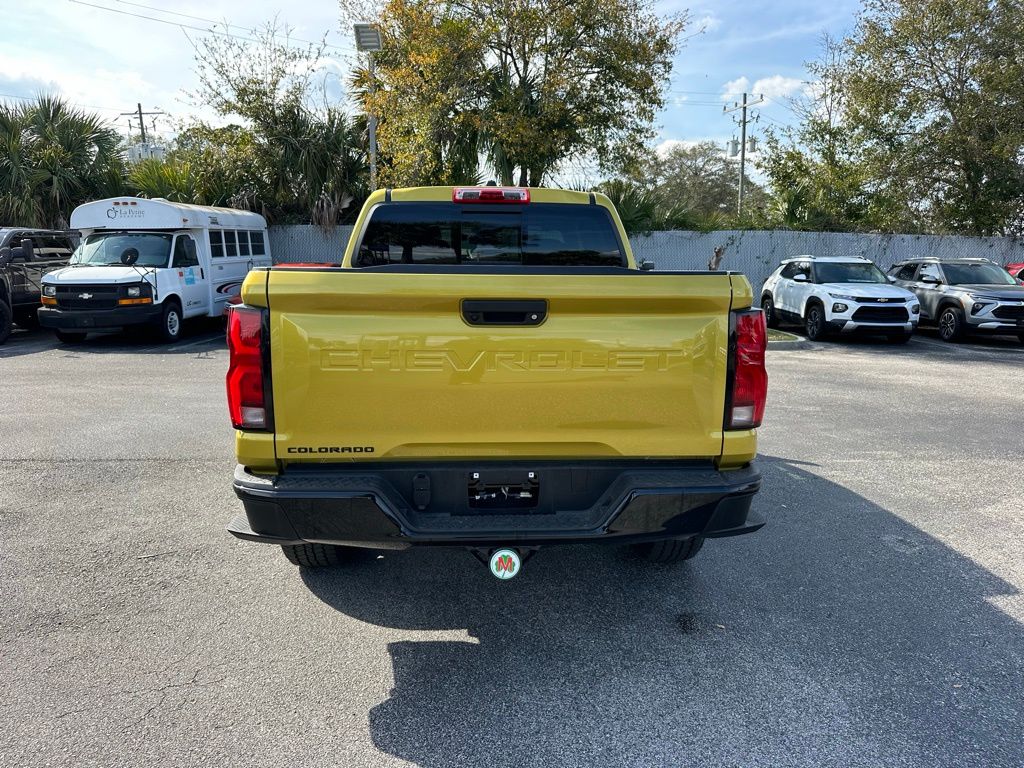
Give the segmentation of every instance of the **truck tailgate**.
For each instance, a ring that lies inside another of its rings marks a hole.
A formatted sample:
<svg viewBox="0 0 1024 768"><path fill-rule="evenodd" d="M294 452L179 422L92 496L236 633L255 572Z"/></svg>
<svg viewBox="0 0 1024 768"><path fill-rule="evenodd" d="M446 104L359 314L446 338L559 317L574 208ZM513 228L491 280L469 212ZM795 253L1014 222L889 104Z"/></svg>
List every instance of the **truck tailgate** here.
<svg viewBox="0 0 1024 768"><path fill-rule="evenodd" d="M266 286L270 318L275 452L281 462L399 459L651 457L712 458L721 455L730 311L734 286L730 275L617 272L613 274L533 273L493 274L458 272L409 273L359 270L269 270ZM481 325L467 321L464 300L514 308L513 300L536 302L527 307L543 307L536 325L507 325L519 316L484 313ZM749 307L751 289L741 278L736 301Z"/></svg>

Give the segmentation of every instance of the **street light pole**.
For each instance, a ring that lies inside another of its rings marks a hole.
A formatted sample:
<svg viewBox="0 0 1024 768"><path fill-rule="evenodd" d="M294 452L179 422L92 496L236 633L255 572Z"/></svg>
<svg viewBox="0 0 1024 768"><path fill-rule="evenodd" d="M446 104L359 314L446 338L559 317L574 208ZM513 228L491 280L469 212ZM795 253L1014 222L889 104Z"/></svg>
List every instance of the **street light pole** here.
<svg viewBox="0 0 1024 768"><path fill-rule="evenodd" d="M376 137L377 119L374 110L371 108L368 118L369 142L369 154L370 186L372 191L377 190L377 144ZM368 69L370 81L371 104L376 91L374 60L374 54L372 51L368 53Z"/></svg>
<svg viewBox="0 0 1024 768"><path fill-rule="evenodd" d="M368 72L370 81L369 86L372 103L376 90L374 59L374 52L381 50L382 43L379 29L374 24L358 23L353 26L357 51L368 53ZM370 180L371 191L377 190L377 143L376 139L377 119L372 107L368 112L369 152Z"/></svg>

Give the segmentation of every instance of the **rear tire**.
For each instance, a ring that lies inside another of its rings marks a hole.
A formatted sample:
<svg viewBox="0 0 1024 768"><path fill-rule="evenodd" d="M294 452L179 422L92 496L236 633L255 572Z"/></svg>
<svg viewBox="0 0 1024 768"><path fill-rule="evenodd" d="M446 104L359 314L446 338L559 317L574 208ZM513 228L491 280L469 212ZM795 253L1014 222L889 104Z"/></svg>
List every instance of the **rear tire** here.
<svg viewBox="0 0 1024 768"><path fill-rule="evenodd" d="M827 324L824 309L819 303L813 303L808 305L805 311L805 333L808 340L817 341L824 339L827 334Z"/></svg>
<svg viewBox="0 0 1024 768"><path fill-rule="evenodd" d="M888 342L895 344L906 344L910 340L914 333L900 332L898 333L893 333L887 334Z"/></svg>
<svg viewBox="0 0 1024 768"><path fill-rule="evenodd" d="M634 551L649 562L663 564L669 564L691 559L698 554L704 543L704 537L694 537L689 539L672 539L634 545Z"/></svg>
<svg viewBox="0 0 1024 768"><path fill-rule="evenodd" d="M164 306L157 327L157 333L160 340L165 343L172 343L177 341L181 338L182 324L183 320L181 306L176 300L171 299L164 302Z"/></svg>
<svg viewBox="0 0 1024 768"><path fill-rule="evenodd" d="M77 344L83 342L85 339L87 334L83 332L72 332L60 330L56 330L55 333L57 339L61 342L67 344Z"/></svg>
<svg viewBox="0 0 1024 768"><path fill-rule="evenodd" d="M282 549L287 559L292 563L298 566L310 568L330 567L340 565L343 561L343 548L335 545L309 543L298 545L282 545Z"/></svg>
<svg viewBox="0 0 1024 768"><path fill-rule="evenodd" d="M13 316L11 308L4 299L0 298L0 344L4 343L12 332L13 322Z"/></svg>
<svg viewBox="0 0 1024 768"><path fill-rule="evenodd" d="M950 342L954 342L958 341L963 337L964 321L963 312L959 308L951 306L946 306L940 313L938 321L939 336L943 341Z"/></svg>
<svg viewBox="0 0 1024 768"><path fill-rule="evenodd" d="M761 306L765 316L767 327L775 329L779 328L779 321L772 297L769 295L765 295L762 300Z"/></svg>

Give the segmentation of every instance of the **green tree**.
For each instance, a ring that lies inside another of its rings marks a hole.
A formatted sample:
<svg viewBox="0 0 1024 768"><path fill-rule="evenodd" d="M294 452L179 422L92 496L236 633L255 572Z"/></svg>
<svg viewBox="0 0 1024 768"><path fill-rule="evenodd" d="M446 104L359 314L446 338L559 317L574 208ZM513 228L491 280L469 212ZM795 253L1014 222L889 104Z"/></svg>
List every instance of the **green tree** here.
<svg viewBox="0 0 1024 768"><path fill-rule="evenodd" d="M364 88L365 107L380 116L383 177L393 184L437 183L473 171L473 159L483 156L503 184L540 185L562 160L593 153L604 168L624 167L651 136L653 119L664 102L664 94L685 16L662 19L653 12L651 0L388 0L377 17L385 48L376 55L376 92Z"/></svg>
<svg viewBox="0 0 1024 768"><path fill-rule="evenodd" d="M118 134L98 115L73 108L60 98L40 95L35 101L14 104L0 103L0 220L23 226L66 228L72 209L86 201L121 194L124 190L125 167Z"/></svg>
<svg viewBox="0 0 1024 768"><path fill-rule="evenodd" d="M849 53L843 43L825 34L822 41L820 58L806 64L809 83L804 92L790 99L789 106L799 120L793 128L768 130L760 164L768 179L771 195L767 213L772 223L791 229L839 231L885 228L907 228L910 219L877 190L880 185L873 185L868 168L848 117L848 79L850 75Z"/></svg>
<svg viewBox="0 0 1024 768"><path fill-rule="evenodd" d="M215 129L200 123L190 127L191 134L180 140L170 162L188 161L198 175L197 188L207 198L261 210L269 218L280 221L309 221L330 227L355 211L351 204L367 195L367 170L363 122L351 119L335 106L317 102L323 46L294 47L287 41L288 32L271 23L252 33L255 40L216 36L205 38L197 44L196 60L200 86L192 98L226 117L238 119L246 125Z"/></svg>
<svg viewBox="0 0 1024 768"><path fill-rule="evenodd" d="M887 198L905 201L906 208L933 229L981 235L1007 233L1018 219L1024 186L1021 158L1024 151L1024 100L1020 86L1024 79L1024 7L1016 0L867 0L855 31L846 44L850 58L845 84L847 91L846 116L864 155L872 190Z"/></svg>
<svg viewBox="0 0 1024 768"><path fill-rule="evenodd" d="M655 185L664 199L688 211L697 218L715 215L726 216L736 211L738 195L738 163L729 159L719 145L709 140L693 144L676 144L661 153L653 153L643 166L637 181ZM754 209L762 204L763 190L746 174L745 179L745 208Z"/></svg>

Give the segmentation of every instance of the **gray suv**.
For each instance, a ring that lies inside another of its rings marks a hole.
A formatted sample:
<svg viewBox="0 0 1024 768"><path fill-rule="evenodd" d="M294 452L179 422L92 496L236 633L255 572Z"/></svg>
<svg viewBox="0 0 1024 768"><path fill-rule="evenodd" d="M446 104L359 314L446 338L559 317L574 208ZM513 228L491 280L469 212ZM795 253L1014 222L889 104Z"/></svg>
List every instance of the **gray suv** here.
<svg viewBox="0 0 1024 768"><path fill-rule="evenodd" d="M1003 268L990 260L978 258L947 259L931 258L916 258L899 262L889 270L889 280L915 293L921 303L921 321L937 325L940 337L947 342L956 341L968 333L1014 334L1024 344L1024 288Z"/></svg>

